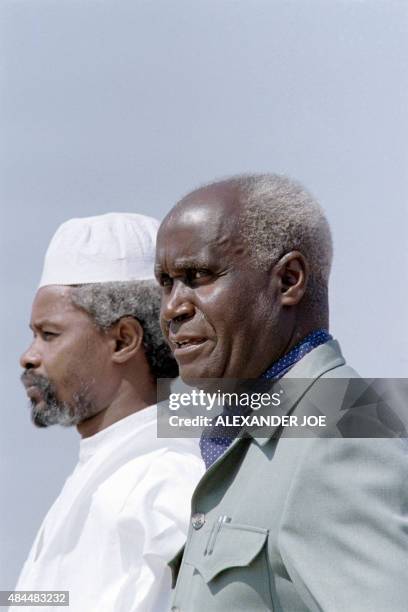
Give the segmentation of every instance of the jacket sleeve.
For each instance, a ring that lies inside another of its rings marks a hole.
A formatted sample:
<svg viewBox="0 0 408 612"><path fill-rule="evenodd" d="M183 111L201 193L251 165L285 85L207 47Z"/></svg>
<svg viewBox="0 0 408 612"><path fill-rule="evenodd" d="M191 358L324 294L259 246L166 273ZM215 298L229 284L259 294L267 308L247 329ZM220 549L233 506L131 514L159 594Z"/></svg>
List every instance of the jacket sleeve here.
<svg viewBox="0 0 408 612"><path fill-rule="evenodd" d="M408 609L408 439L338 439L299 440L303 446L287 497L279 532L279 550L286 569L299 595L310 610L329 612L402 612Z"/></svg>

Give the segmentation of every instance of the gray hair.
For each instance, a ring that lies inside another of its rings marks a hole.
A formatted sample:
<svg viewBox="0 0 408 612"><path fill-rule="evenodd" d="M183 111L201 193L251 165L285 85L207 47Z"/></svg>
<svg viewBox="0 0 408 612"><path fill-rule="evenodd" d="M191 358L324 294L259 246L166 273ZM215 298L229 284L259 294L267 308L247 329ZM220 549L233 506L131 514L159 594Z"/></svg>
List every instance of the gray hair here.
<svg viewBox="0 0 408 612"><path fill-rule="evenodd" d="M71 296L74 304L86 311L91 317L97 326L103 330L107 330L122 317L131 316L138 320L143 329L143 344L147 360L154 378L172 378L178 375L178 368L169 348L164 339L160 327L159 319L161 292L155 281L128 281L126 282L112 282L89 284L74 286Z"/></svg>
<svg viewBox="0 0 408 612"><path fill-rule="evenodd" d="M332 241L329 225L322 209L316 199L299 183L285 176L276 174L250 174L240 175L204 186L203 189L220 184L229 185L236 190L236 203L242 206L239 218L242 237L249 247L252 261L255 266L267 269L287 253L295 250L301 252L307 260L310 268L310 276L305 298L309 307L325 318L328 314L328 283L332 259Z"/></svg>
<svg viewBox="0 0 408 612"><path fill-rule="evenodd" d="M277 262L285 253L296 250L301 252L307 260L310 267L310 278L306 294L309 304L327 309L328 293L328 285L333 253L332 240L329 224L321 207L315 198L299 183L287 177L274 174L250 175L239 178L239 189L244 207L242 220L243 236L251 246L252 256L264 269Z"/></svg>

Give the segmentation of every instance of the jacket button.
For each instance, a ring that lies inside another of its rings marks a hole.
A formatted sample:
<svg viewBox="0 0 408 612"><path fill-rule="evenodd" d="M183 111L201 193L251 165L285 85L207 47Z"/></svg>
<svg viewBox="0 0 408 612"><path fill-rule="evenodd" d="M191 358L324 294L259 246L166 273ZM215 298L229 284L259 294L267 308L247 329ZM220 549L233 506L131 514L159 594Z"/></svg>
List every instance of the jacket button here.
<svg viewBox="0 0 408 612"><path fill-rule="evenodd" d="M204 525L205 521L205 515L202 513L200 513L199 512L192 515L191 523L194 529L198 530Z"/></svg>

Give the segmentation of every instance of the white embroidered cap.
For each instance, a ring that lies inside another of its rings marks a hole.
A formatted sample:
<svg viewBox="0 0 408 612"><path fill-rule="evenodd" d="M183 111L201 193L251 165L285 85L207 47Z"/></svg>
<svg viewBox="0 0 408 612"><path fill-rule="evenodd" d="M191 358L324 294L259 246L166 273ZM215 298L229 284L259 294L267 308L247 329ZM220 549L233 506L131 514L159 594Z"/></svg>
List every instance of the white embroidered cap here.
<svg viewBox="0 0 408 612"><path fill-rule="evenodd" d="M117 281L146 280L154 278L155 244L159 221L151 217L129 213L110 213L102 215L84 218L76 218L66 221L58 228L51 241L46 253L42 275L39 286L54 285L69 285Z"/></svg>

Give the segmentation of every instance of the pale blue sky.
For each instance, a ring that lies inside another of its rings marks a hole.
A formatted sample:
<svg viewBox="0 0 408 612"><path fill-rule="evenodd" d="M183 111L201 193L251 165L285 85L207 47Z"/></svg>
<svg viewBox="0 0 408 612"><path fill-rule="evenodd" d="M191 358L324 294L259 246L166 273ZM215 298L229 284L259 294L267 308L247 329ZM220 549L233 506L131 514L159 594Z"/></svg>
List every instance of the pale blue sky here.
<svg viewBox="0 0 408 612"><path fill-rule="evenodd" d="M2 215L2 273L5 292L2 303L2 368L3 408L0 438L1 521L0 528L0 589L11 589L41 520L76 460L77 432L53 428L42 432L32 427L19 379L18 356L29 341L28 318L47 243L59 224L70 217L92 215L113 210L143 212L161 217L184 192L213 178L246 171L272 171L286 173L304 182L319 197L333 227L335 258L331 287L332 328L350 362L366 376L408 376L407 269L408 46L408 4L391 0L249 0L0 0L0 180Z"/></svg>

